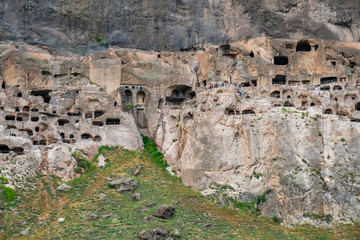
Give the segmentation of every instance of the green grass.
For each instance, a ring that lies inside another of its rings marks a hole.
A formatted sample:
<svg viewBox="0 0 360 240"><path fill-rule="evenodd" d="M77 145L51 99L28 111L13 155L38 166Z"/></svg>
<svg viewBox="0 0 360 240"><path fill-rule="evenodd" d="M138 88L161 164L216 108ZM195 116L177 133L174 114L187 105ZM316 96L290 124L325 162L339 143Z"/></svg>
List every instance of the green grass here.
<svg viewBox="0 0 360 240"><path fill-rule="evenodd" d="M137 239L139 232L150 230L156 227L160 227L170 230L178 229L181 233L181 239L353 239L360 236L360 224L346 225L331 229L317 228L310 226L301 226L293 228L286 228L276 223L277 218L270 219L253 214L249 211L240 211L234 208L220 207L205 199L201 194L182 184L179 178L174 177L164 170L166 162L151 140L144 137L145 145L145 150L139 152L131 151L121 148L101 147L95 159L102 153L108 160L108 164L102 169L93 167L91 171L86 171L81 177L68 182L73 188L67 193L56 191L57 186L61 183L57 176L38 176L30 181L36 181L37 187L32 190L19 192L16 206L4 208L0 213L0 239ZM130 194L122 194L108 186L108 177L116 178L131 177L141 184L136 188L136 192L142 195L143 200L137 202L129 199ZM174 217L168 220L156 219L152 221L143 220L146 216L150 217L160 204L169 204L175 207L176 211ZM252 203L239 203L233 204L240 209L252 209L265 200L268 190ZM129 174L140 165L144 166L141 173L135 177ZM29 235L21 237L20 233L27 228L31 229ZM156 207L147 208L144 204L155 201ZM90 214L97 214L100 219L92 220L88 219ZM63 217L66 221L58 224L57 219ZM100 217L110 213L114 214L109 218ZM106 198L99 198L100 193L106 193ZM211 223L211 227L204 226ZM123 234L119 235L120 230Z"/></svg>

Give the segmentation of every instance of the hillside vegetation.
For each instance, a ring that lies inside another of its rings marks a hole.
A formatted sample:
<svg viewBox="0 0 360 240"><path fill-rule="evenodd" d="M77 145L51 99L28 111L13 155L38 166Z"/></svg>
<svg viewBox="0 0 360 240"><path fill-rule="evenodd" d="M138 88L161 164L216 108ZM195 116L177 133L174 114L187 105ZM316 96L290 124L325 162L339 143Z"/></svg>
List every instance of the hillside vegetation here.
<svg viewBox="0 0 360 240"><path fill-rule="evenodd" d="M355 239L360 237L360 225L347 225L331 229L320 228L316 229L311 226L301 226L291 229L283 227L272 220L253 214L246 210L240 211L236 209L219 207L188 187L184 186L178 178L172 176L164 170L165 164L162 154L157 152L152 142L145 138L146 149L138 152L119 148L100 147L99 154L81 177L67 183L73 188L67 192L62 192L56 189L61 184L60 179L54 176L38 176L29 180L35 186L33 190L24 191L17 190L17 200L7 199L1 192L0 227L0 239L137 239L140 232L159 228L177 233L172 238L189 239ZM115 179L120 179L128 176L140 184L133 193L122 194L111 187L108 183ZM157 218L151 215L162 205L172 205L175 209L175 215L168 219ZM102 154L106 159L106 167L97 168L97 157ZM136 201L130 198L135 193L141 193L141 200ZM136 176L132 173L141 165L141 172ZM65 218L64 222L59 222L58 218Z"/></svg>

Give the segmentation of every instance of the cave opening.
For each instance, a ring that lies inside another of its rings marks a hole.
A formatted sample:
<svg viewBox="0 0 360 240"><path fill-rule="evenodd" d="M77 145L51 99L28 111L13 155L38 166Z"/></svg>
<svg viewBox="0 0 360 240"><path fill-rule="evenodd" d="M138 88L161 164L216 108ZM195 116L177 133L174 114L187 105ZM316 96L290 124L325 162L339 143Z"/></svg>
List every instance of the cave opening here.
<svg viewBox="0 0 360 240"><path fill-rule="evenodd" d="M60 126L64 126L64 125L69 123L69 120L65 119L59 119L58 122L59 127Z"/></svg>
<svg viewBox="0 0 360 240"><path fill-rule="evenodd" d="M321 78L320 83L322 84L326 84L337 83L337 77L323 77L325 78Z"/></svg>
<svg viewBox="0 0 360 240"><path fill-rule="evenodd" d="M326 109L324 112L324 114L333 114L333 111L330 109Z"/></svg>
<svg viewBox="0 0 360 240"><path fill-rule="evenodd" d="M87 140L88 139L92 139L92 135L88 133L85 133L81 135L81 138Z"/></svg>
<svg viewBox="0 0 360 240"><path fill-rule="evenodd" d="M101 142L102 140L101 136L98 135L94 137L94 141Z"/></svg>
<svg viewBox="0 0 360 240"><path fill-rule="evenodd" d="M31 94L33 96L41 96L43 99L45 104L46 103L50 103L51 99L50 94L52 91L50 90L40 90L38 91L32 91Z"/></svg>
<svg viewBox="0 0 360 240"><path fill-rule="evenodd" d="M272 84L275 85L285 85L286 83L286 76L284 75L276 75L276 77L272 80Z"/></svg>
<svg viewBox="0 0 360 240"><path fill-rule="evenodd" d="M104 123L103 122L95 121L91 123L93 124L92 125L100 127L104 126Z"/></svg>
<svg viewBox="0 0 360 240"><path fill-rule="evenodd" d="M242 110L242 115L247 115L254 114L256 113L252 110L244 110L243 112Z"/></svg>
<svg viewBox="0 0 360 240"><path fill-rule="evenodd" d="M7 115L5 118L6 121L15 121L15 116L11 115Z"/></svg>
<svg viewBox="0 0 360 240"><path fill-rule="evenodd" d="M193 98L196 96L195 92L193 92L191 87L184 85L178 85L180 86L175 86L170 89L173 89L170 96L166 98L166 105L180 105L185 101Z"/></svg>
<svg viewBox="0 0 360 240"><path fill-rule="evenodd" d="M275 56L274 59L274 65L288 65L289 63L288 57L284 56Z"/></svg>
<svg viewBox="0 0 360 240"><path fill-rule="evenodd" d="M275 91L271 93L270 96L270 97L275 98L280 98L280 91Z"/></svg>
<svg viewBox="0 0 360 240"><path fill-rule="evenodd" d="M35 122L39 121L39 117L31 117L31 121L34 122Z"/></svg>
<svg viewBox="0 0 360 240"><path fill-rule="evenodd" d="M0 153L5 154L10 153L10 150L8 146L6 145L0 145Z"/></svg>
<svg viewBox="0 0 360 240"><path fill-rule="evenodd" d="M330 86L324 86L319 89L322 91L329 91L330 90Z"/></svg>
<svg viewBox="0 0 360 240"><path fill-rule="evenodd" d="M110 118L106 119L106 125L120 125L120 119L118 118Z"/></svg>
<svg viewBox="0 0 360 240"><path fill-rule="evenodd" d="M310 43L306 40L302 40L304 41L300 41L297 43L296 52L310 52L311 50L311 48Z"/></svg>
<svg viewBox="0 0 360 240"><path fill-rule="evenodd" d="M24 153L24 149L21 147L15 147L11 150L14 152L18 155L23 155Z"/></svg>

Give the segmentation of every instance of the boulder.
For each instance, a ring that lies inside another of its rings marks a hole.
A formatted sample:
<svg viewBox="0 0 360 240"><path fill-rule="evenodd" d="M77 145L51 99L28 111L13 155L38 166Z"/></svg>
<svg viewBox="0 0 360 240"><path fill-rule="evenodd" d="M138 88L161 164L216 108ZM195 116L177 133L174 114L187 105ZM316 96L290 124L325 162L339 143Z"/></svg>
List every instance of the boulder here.
<svg viewBox="0 0 360 240"><path fill-rule="evenodd" d="M118 179L114 180L109 183L109 186L114 188L118 191L122 193L130 193L134 191L135 189L139 184L136 180L130 179L132 178L126 177L128 178Z"/></svg>
<svg viewBox="0 0 360 240"><path fill-rule="evenodd" d="M129 198L135 201L139 201L143 198L142 197L140 193L135 193L137 194L134 194Z"/></svg>
<svg viewBox="0 0 360 240"><path fill-rule="evenodd" d="M141 233L140 231L139 237L138 235L139 239L144 240L153 240L154 238L154 237L151 232L146 231L142 231Z"/></svg>
<svg viewBox="0 0 360 240"><path fill-rule="evenodd" d="M105 198L107 195L103 193L100 193L99 196L101 198Z"/></svg>
<svg viewBox="0 0 360 240"><path fill-rule="evenodd" d="M29 233L29 229L27 229L21 232L22 237L23 236L30 234Z"/></svg>
<svg viewBox="0 0 360 240"><path fill-rule="evenodd" d="M164 219L168 219L172 217L174 217L173 216L175 212L175 208L169 205L162 205L157 209L153 215L155 217Z"/></svg>
<svg viewBox="0 0 360 240"><path fill-rule="evenodd" d="M70 191L72 188L72 187L66 184L63 184L61 185L56 189L60 191L66 192Z"/></svg>
<svg viewBox="0 0 360 240"><path fill-rule="evenodd" d="M98 215L94 214L90 214L89 218L93 220L96 219L98 219Z"/></svg>
<svg viewBox="0 0 360 240"><path fill-rule="evenodd" d="M153 202L149 202L151 203L147 203L145 206L150 208L155 206L157 204Z"/></svg>
<svg viewBox="0 0 360 240"><path fill-rule="evenodd" d="M139 165L132 173L133 176L138 176L140 173L142 169L142 165Z"/></svg>

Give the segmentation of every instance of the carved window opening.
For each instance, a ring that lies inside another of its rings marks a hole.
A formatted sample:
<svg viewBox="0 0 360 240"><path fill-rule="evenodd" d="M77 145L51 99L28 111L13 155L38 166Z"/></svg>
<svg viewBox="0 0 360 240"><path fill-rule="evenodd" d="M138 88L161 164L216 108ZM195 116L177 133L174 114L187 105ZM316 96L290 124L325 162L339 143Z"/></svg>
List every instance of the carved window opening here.
<svg viewBox="0 0 360 240"><path fill-rule="evenodd" d="M64 125L69 123L69 120L65 119L59 119L58 122L59 127L60 126L64 126Z"/></svg>
<svg viewBox="0 0 360 240"><path fill-rule="evenodd" d="M286 56L275 56L274 59L274 65L288 65L289 63L288 57Z"/></svg>
<svg viewBox="0 0 360 240"><path fill-rule="evenodd" d="M242 115L247 115L254 114L256 113L252 110L244 110L243 112L242 110Z"/></svg>
<svg viewBox="0 0 360 240"><path fill-rule="evenodd" d="M322 84L326 84L337 83L337 77L324 77L326 78L321 78L321 79L320 83Z"/></svg>
<svg viewBox="0 0 360 240"><path fill-rule="evenodd" d="M95 126L101 127L104 126L104 123L102 122L95 121L91 123Z"/></svg>
<svg viewBox="0 0 360 240"><path fill-rule="evenodd" d="M120 125L120 119L118 118L108 118L110 119L106 119L106 125Z"/></svg>
<svg viewBox="0 0 360 240"><path fill-rule="evenodd" d="M282 75L278 75L272 80L272 84L275 85L285 85L286 83L286 76Z"/></svg>

